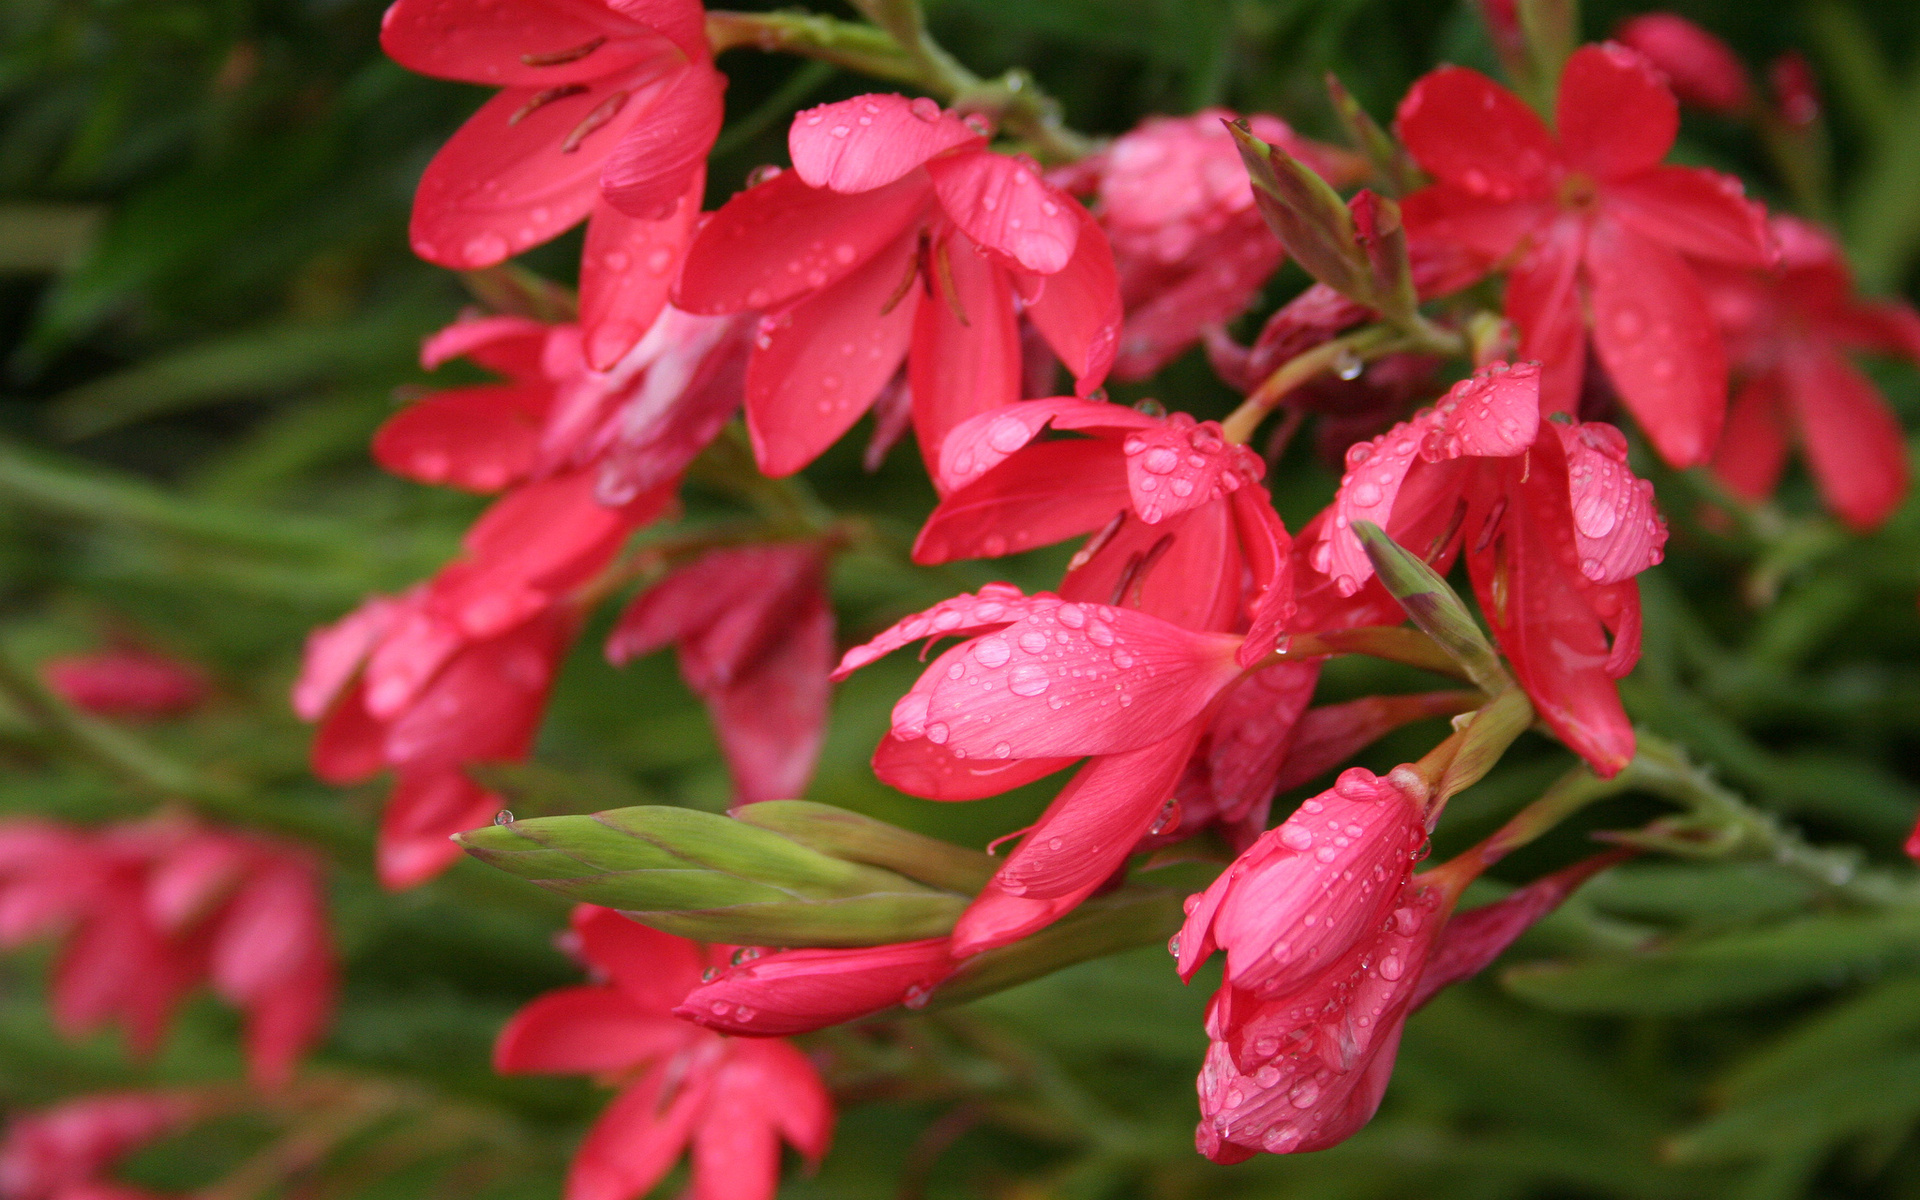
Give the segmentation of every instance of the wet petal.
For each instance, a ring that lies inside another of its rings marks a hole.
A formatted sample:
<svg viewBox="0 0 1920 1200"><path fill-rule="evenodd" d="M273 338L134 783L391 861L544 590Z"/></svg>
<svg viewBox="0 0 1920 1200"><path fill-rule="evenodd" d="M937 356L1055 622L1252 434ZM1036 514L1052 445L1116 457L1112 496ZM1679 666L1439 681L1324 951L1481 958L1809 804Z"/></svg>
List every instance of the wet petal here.
<svg viewBox="0 0 1920 1200"><path fill-rule="evenodd" d="M1487 200L1503 201L1549 193L1559 156L1553 138L1540 118L1511 92L1480 73L1448 65L1418 79L1399 106L1396 124L1401 137L1418 164L1441 181Z"/></svg>
<svg viewBox="0 0 1920 1200"><path fill-rule="evenodd" d="M789 132L789 149L796 173L810 186L847 194L865 192L893 183L937 155L967 145L984 145L984 139L958 118L927 99L910 100L897 94L870 94L797 112Z"/></svg>
<svg viewBox="0 0 1920 1200"><path fill-rule="evenodd" d="M1655 168L1670 150L1678 129L1678 106L1662 74L1640 53L1616 43L1582 46L1569 58L1562 72L1555 117L1562 152L1568 165L1604 181L1622 178Z"/></svg>

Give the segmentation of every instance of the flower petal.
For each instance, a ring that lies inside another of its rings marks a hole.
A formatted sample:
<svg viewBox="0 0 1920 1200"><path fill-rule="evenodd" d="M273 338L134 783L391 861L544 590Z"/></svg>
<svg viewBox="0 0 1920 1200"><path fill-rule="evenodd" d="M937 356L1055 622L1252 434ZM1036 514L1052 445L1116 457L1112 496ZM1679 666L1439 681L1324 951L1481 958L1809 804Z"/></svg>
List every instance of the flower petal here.
<svg viewBox="0 0 1920 1200"><path fill-rule="evenodd" d="M1784 470L1790 447L1780 389L1781 379L1773 372L1765 372L1751 377L1734 397L1711 467L1714 475L1737 496L1754 503L1770 497Z"/></svg>
<svg viewBox="0 0 1920 1200"><path fill-rule="evenodd" d="M1738 178L1701 168L1661 167L1607 184L1603 202L1612 219L1689 257L1738 266L1761 267L1770 263L1772 241L1763 207L1747 198Z"/></svg>
<svg viewBox="0 0 1920 1200"><path fill-rule="evenodd" d="M611 369L646 335L666 305L699 214L705 177L704 167L696 167L675 210L659 221L630 218L605 202L596 205L589 220L580 266L580 321L588 365L599 372Z"/></svg>
<svg viewBox="0 0 1920 1200"><path fill-rule="evenodd" d="M1396 125L1403 142L1420 166L1443 182L1490 201L1547 195L1551 188L1559 154L1551 134L1539 117L1511 92L1477 71L1446 65L1416 80L1399 106Z"/></svg>
<svg viewBox="0 0 1920 1200"><path fill-rule="evenodd" d="M959 595L902 620L860 646L848 650L831 676L836 680L843 679L853 671L893 651L924 638L968 635L1009 624L1036 610L1051 608L1060 602L1058 597L1044 592L1028 597L1012 584L990 583L973 593Z"/></svg>
<svg viewBox="0 0 1920 1200"><path fill-rule="evenodd" d="M619 988L604 985L587 985L548 991L520 1009L498 1034L493 1051L493 1069L498 1073L594 1074L626 1070L683 1047L695 1034L670 1018L644 1011Z"/></svg>
<svg viewBox="0 0 1920 1200"><path fill-rule="evenodd" d="M973 241L1007 256L1026 269L1047 276L1062 271L1072 259L1084 224L1079 203L1042 180L1035 166L1018 158L986 152L949 155L926 163L942 208Z"/></svg>
<svg viewBox="0 0 1920 1200"><path fill-rule="evenodd" d="M1900 424L1872 384L1841 356L1825 347L1804 346L1786 354L1783 364L1785 398L1811 471L1827 506L1855 529L1864 532L1878 527L1899 505L1908 487L1908 452Z"/></svg>
<svg viewBox="0 0 1920 1200"><path fill-rule="evenodd" d="M1238 637L1189 631L1143 613L1101 605L1069 602L1031 613L1003 630L978 637L933 665L924 736L968 757L995 759L1117 753L1154 744L1198 716L1239 672L1233 656ZM895 734L910 734L896 719Z"/></svg>
<svg viewBox="0 0 1920 1200"><path fill-rule="evenodd" d="M915 314L908 368L915 431L925 463L938 463L940 447L949 430L972 415L1020 401L1022 352L1011 283L1007 271L957 233L930 249L932 278Z"/></svg>
<svg viewBox="0 0 1920 1200"><path fill-rule="evenodd" d="M1109 442L1077 439L1035 443L942 499L917 537L913 549L914 561L925 564L1017 553L1097 530L1131 506L1124 464Z"/></svg>
<svg viewBox="0 0 1920 1200"><path fill-rule="evenodd" d="M553 398L552 388L502 384L445 390L426 396L384 423L372 439L372 455L381 467L394 474L420 482L482 493L496 492L525 478L538 454L540 435Z"/></svg>
<svg viewBox="0 0 1920 1200"><path fill-rule="evenodd" d="M703 176L707 154L718 134L722 121L726 76L702 62L674 72L651 97L644 114L606 154L600 180L605 201L630 217L650 222L669 219L689 191L690 181Z"/></svg>
<svg viewBox="0 0 1920 1200"><path fill-rule="evenodd" d="M646 116L657 81L621 75L573 85L582 90L542 101L546 88L515 87L502 90L471 117L430 161L416 190L409 236L416 255L453 270L484 268L554 237L583 219L598 200L602 154ZM575 153L562 148L590 115L618 102L619 110L591 133Z"/></svg>
<svg viewBox="0 0 1920 1200"><path fill-rule="evenodd" d="M1679 468L1706 462L1717 443L1727 406L1728 372L1723 343L1714 325L1705 292L1691 268L1677 254L1615 223L1602 221L1593 227L1584 259L1590 284L1596 349L1622 399L1666 462Z"/></svg>
<svg viewBox="0 0 1920 1200"><path fill-rule="evenodd" d="M1562 152L1568 165L1605 181L1622 178L1657 167L1671 147L1678 130L1678 105L1662 74L1641 53L1616 43L1582 46L1571 55L1562 72L1555 117Z"/></svg>
<svg viewBox="0 0 1920 1200"><path fill-rule="evenodd" d="M917 307L929 303L913 291L900 298L901 285L914 268L915 242L902 237L873 256L844 278L773 317L763 319L746 376L746 409L749 434L760 469L769 476L787 476L807 465L851 427L896 372L914 334Z"/></svg>
<svg viewBox="0 0 1920 1200"><path fill-rule="evenodd" d="M784 635L757 663L753 669L711 697L709 703L721 748L733 779L735 805L804 795L825 737L830 696L829 673L833 666L833 613L817 592L807 604L786 610Z"/></svg>
<svg viewBox="0 0 1920 1200"><path fill-rule="evenodd" d="M957 965L948 952L948 938L940 938L854 949L805 949L778 951L735 965L692 991L675 1015L723 1033L752 1037L773 1037L808 1032L872 1014L901 1003L914 987L924 993L951 974Z"/></svg>
<svg viewBox="0 0 1920 1200"><path fill-rule="evenodd" d="M870 94L797 112L789 132L789 149L796 173L810 186L845 194L866 192L895 182L936 156L967 144L984 146L986 140L951 113L943 112L933 100L910 100L897 94Z"/></svg>
<svg viewBox="0 0 1920 1200"><path fill-rule="evenodd" d="M1595 422L1574 426L1555 423L1549 426L1559 436L1566 458L1572 519L1581 573L1596 584L1613 584L1629 579L1662 560L1668 529L1655 507L1652 483L1635 476L1627 465L1627 447L1624 437L1610 425Z"/></svg>
<svg viewBox="0 0 1920 1200"><path fill-rule="evenodd" d="M1577 276L1586 241L1584 228L1577 222L1561 220L1548 229L1540 239L1531 245L1509 274L1504 309L1521 333L1520 356L1543 364L1540 403L1542 414L1575 413L1584 373L1586 354L1586 329Z"/></svg>
<svg viewBox="0 0 1920 1200"><path fill-rule="evenodd" d="M1061 269L1047 277L1039 297L1026 306L1026 314L1075 379L1075 393L1084 397L1100 386L1114 362L1119 343L1122 310L1113 251L1092 215L1082 206L1063 196L1080 225L1072 256Z"/></svg>
<svg viewBox="0 0 1920 1200"><path fill-rule="evenodd" d="M564 1200L630 1200L647 1192L671 1169L686 1146L705 1108L711 1084L703 1073L675 1086L676 1081L665 1064L655 1066L638 1082L624 1089L597 1119L577 1151L567 1177Z"/></svg>
<svg viewBox="0 0 1920 1200"><path fill-rule="evenodd" d="M658 35L666 33L611 5L566 3L553 0L508 0L492 5L449 3L445 0L397 0L382 17L380 36L382 50L407 69L425 75L492 86L542 88L587 81L629 69L650 56L673 55L673 49Z"/></svg>
<svg viewBox="0 0 1920 1200"><path fill-rule="evenodd" d="M487 823L503 805L501 799L481 787L455 768L436 768L402 771L383 814L376 849L376 867L380 883L389 891L406 890L436 876L461 856L460 848L451 840L452 835Z"/></svg>
<svg viewBox="0 0 1920 1200"><path fill-rule="evenodd" d="M1078 761L1076 757L981 760L962 758L922 737L903 739L889 732L877 746L871 764L879 781L914 796L941 801L967 801L998 795L1050 775Z"/></svg>
<svg viewBox="0 0 1920 1200"><path fill-rule="evenodd" d="M694 238L674 291L674 305L693 313L715 314L774 309L809 291L824 288L841 279L897 241L926 210L931 198L930 182L920 173L855 198L807 185L797 172L787 171L736 194L706 221Z"/></svg>

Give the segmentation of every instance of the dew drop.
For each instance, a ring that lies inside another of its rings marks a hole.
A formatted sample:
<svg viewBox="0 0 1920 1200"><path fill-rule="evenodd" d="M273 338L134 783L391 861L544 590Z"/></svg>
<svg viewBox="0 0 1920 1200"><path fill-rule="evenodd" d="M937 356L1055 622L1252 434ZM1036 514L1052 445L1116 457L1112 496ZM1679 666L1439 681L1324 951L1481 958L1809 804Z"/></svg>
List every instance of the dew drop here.
<svg viewBox="0 0 1920 1200"><path fill-rule="evenodd" d="M1281 844L1291 850L1304 852L1313 848L1313 839L1311 833L1305 828L1288 822L1281 826L1278 833L1278 839Z"/></svg>
<svg viewBox="0 0 1920 1200"><path fill-rule="evenodd" d="M973 644L972 651L973 656L981 665L991 669L1003 666L1011 657L1012 649L1005 639L998 636L990 636L979 639Z"/></svg>

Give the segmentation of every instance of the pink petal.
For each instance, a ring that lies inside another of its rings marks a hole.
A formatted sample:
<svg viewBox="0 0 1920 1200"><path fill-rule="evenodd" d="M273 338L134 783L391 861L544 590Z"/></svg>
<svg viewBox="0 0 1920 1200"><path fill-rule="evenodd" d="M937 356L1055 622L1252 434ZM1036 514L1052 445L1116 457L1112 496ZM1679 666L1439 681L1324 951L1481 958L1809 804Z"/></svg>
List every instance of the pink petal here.
<svg viewBox="0 0 1920 1200"><path fill-rule="evenodd" d="M310 955L296 972L258 996L248 1006L245 1041L250 1077L256 1086L271 1089L282 1088L291 1080L295 1064L323 1035L334 1010L338 983L334 966L328 954Z"/></svg>
<svg viewBox="0 0 1920 1200"><path fill-rule="evenodd" d="M1511 457L1523 453L1534 444L1540 425L1540 365L1529 361L1511 365L1499 361L1476 371L1474 375L1454 385L1432 410L1432 419L1421 445L1421 457L1430 462L1469 456L1484 457Z"/></svg>
<svg viewBox="0 0 1920 1200"><path fill-rule="evenodd" d="M936 156L961 146L984 145L984 139L957 117L941 111L934 101L921 99L911 101L897 94L870 94L797 112L789 133L789 149L796 173L810 186L847 194L866 192L893 183Z"/></svg>
<svg viewBox="0 0 1920 1200"><path fill-rule="evenodd" d="M1536 196L1496 202L1444 182L1420 189L1402 200L1403 221L1416 245L1442 244L1470 250L1481 262L1490 264L1505 259L1526 237L1551 221L1555 210Z"/></svg>
<svg viewBox="0 0 1920 1200"><path fill-rule="evenodd" d="M384 423L373 439L372 452L377 463L391 473L420 482L484 493L496 492L526 477L538 451L540 433L553 397L551 388L505 384L451 389L426 396Z"/></svg>
<svg viewBox="0 0 1920 1200"><path fill-rule="evenodd" d="M587 81L632 68L647 58L674 53L655 33L666 33L613 5L560 3L553 0L510 0L491 6L450 3L445 0L399 0L388 8L381 22L381 48L398 63L420 74L492 86L540 88Z"/></svg>
<svg viewBox="0 0 1920 1200"><path fill-rule="evenodd" d="M315 776L326 782L341 785L365 782L387 766L384 753L386 725L368 713L364 700L365 688L356 684L326 715L316 731L309 753L310 766Z"/></svg>
<svg viewBox="0 0 1920 1200"><path fill-rule="evenodd" d="M830 697L829 673L833 666L833 613L818 595L808 605L786 612L786 635L747 674L713 696L709 702L721 747L734 781L734 804L803 796L824 741Z"/></svg>
<svg viewBox="0 0 1920 1200"><path fill-rule="evenodd" d="M1586 333L1582 299L1578 287L1578 273L1586 241L1586 231L1578 221L1559 221L1528 249L1509 274L1504 311L1517 325L1521 335L1520 356L1543 364L1540 401L1542 414L1576 412L1586 360Z"/></svg>
<svg viewBox="0 0 1920 1200"><path fill-rule="evenodd" d="M1030 162L984 151L940 157L926 164L942 208L975 243L999 252L1028 270L1049 276L1063 270L1073 258L1084 220L1079 203L1044 182Z"/></svg>
<svg viewBox="0 0 1920 1200"><path fill-rule="evenodd" d="M1192 632L1134 610L1068 602L1027 616L1003 630L977 637L931 667L925 737L966 756L995 759L1117 753L1152 745L1199 716L1240 670L1232 657L1239 639L1226 635ZM895 734L908 735L912 730L896 717Z"/></svg>
<svg viewBox="0 0 1920 1200"><path fill-rule="evenodd" d="M1491 524L1492 532L1469 544L1469 571L1483 614L1540 717L1602 777L1614 776L1633 756L1634 735L1608 667L1612 653L1584 590L1591 587L1562 556L1571 515L1557 454L1535 452L1528 481L1519 485L1507 511ZM1476 509L1467 516L1468 529L1487 527L1488 517ZM1556 439L1542 442L1541 448L1558 447Z"/></svg>
<svg viewBox="0 0 1920 1200"><path fill-rule="evenodd" d="M1609 182L1655 168L1668 152L1678 131L1678 106L1663 76L1640 53L1615 43L1581 46L1568 60L1562 72L1555 119L1562 153L1569 166Z"/></svg>
<svg viewBox="0 0 1920 1200"><path fill-rule="evenodd" d="M732 1046L728 1074L751 1082L750 1090L760 1095L762 1107L784 1137L811 1167L817 1166L830 1147L835 1119L833 1101L812 1061L791 1043L775 1040L758 1040Z"/></svg>
<svg viewBox="0 0 1920 1200"><path fill-rule="evenodd" d="M1513 94L1485 76L1464 68L1447 66L1417 79L1399 106L1396 127L1416 162L1440 181L1487 200L1500 201L1547 194L1553 185L1559 153L1551 135L1538 116Z"/></svg>
<svg viewBox="0 0 1920 1200"><path fill-rule="evenodd" d="M1474 693L1451 691L1419 694L1370 696L1357 700L1310 709L1299 718L1273 789L1277 793L1308 783L1345 762L1388 733L1409 723L1438 716L1452 716L1477 706Z"/></svg>
<svg viewBox="0 0 1920 1200"><path fill-rule="evenodd" d="M1811 471L1827 506L1855 529L1864 532L1879 527L1899 505L1908 487L1908 456L1905 438L1896 418L1873 385L1840 355L1822 348L1807 347L1785 355L1783 365L1785 400L1794 420Z"/></svg>
<svg viewBox="0 0 1920 1200"><path fill-rule="evenodd" d="M630 94L649 82L623 74L572 85L585 90L540 103L515 122L514 118L544 94L542 88L514 87L502 91L480 108L441 149L424 172L415 195L409 238L415 253L435 264L459 270L489 266L558 235L584 218L597 201L602 155L647 114L651 96ZM562 151L571 134L603 105L612 104L618 92L630 93L617 114L589 135L576 153Z"/></svg>
<svg viewBox="0 0 1920 1200"><path fill-rule="evenodd" d="M1607 185L1604 202L1609 216L1623 225L1690 258L1750 267L1768 266L1771 255L1771 240L1763 207L1747 199L1738 178L1699 168L1661 167Z"/></svg>
<svg viewBox="0 0 1920 1200"><path fill-rule="evenodd" d="M692 1186L687 1200L773 1200L778 1187L780 1171L780 1143L766 1110L767 1097L750 1091L755 1082L736 1081L729 1070L718 1079L707 1109L695 1131L692 1152Z"/></svg>
<svg viewBox="0 0 1920 1200"><path fill-rule="evenodd" d="M395 603L391 623L369 657L363 674L365 707L372 717L385 721L403 711L455 653L470 640L445 617L426 606L423 593L415 591Z"/></svg>
<svg viewBox="0 0 1920 1200"><path fill-rule="evenodd" d="M1353 528L1359 521L1369 521L1391 532L1395 502L1410 470L1418 459L1424 432L1420 418L1399 424L1370 442L1357 443L1347 449L1346 462L1348 469L1330 510L1333 518L1327 522L1312 561L1316 570L1331 577L1342 595L1353 595L1373 573L1373 566Z"/></svg>
<svg viewBox="0 0 1920 1200"><path fill-rule="evenodd" d="M1196 425L1187 414L1175 413L1163 424L1131 432L1121 441L1133 509L1150 525L1212 502L1241 487L1257 482L1265 470L1262 461L1247 448L1226 442L1218 424L1211 421Z"/></svg>
<svg viewBox="0 0 1920 1200"><path fill-rule="evenodd" d="M462 856L459 847L450 840L452 835L488 823L504 804L456 769L442 768L401 772L382 817L376 850L376 868L381 885L389 891L403 891L433 878Z"/></svg>
<svg viewBox="0 0 1920 1200"><path fill-rule="evenodd" d="M1486 968L1524 932L1555 909L1592 876L1633 855L1633 850L1617 849L1592 856L1535 881L1498 901L1454 915L1436 940L1408 1007L1419 1009L1445 987L1471 977Z"/></svg>
<svg viewBox="0 0 1920 1200"><path fill-rule="evenodd" d="M1666 462L1679 468L1706 462L1717 443L1727 404L1728 374L1723 343L1713 323L1704 291L1690 267L1676 253L1616 224L1602 221L1593 228L1584 261L1591 286L1595 347L1623 401Z"/></svg>
<svg viewBox="0 0 1920 1200"><path fill-rule="evenodd" d="M1096 220L1082 206L1062 196L1080 225L1072 256L1060 270L1048 276L1039 297L1025 307L1027 315L1075 379L1075 393L1084 397L1100 386L1115 361L1123 316L1113 252Z"/></svg>
<svg viewBox="0 0 1920 1200"><path fill-rule="evenodd" d="M547 992L520 1009L500 1031L494 1046L493 1067L497 1073L589 1074L626 1070L680 1049L697 1035L677 1022L641 1009L618 987L588 984Z"/></svg>
<svg viewBox="0 0 1920 1200"><path fill-rule="evenodd" d="M807 949L778 951L731 967L714 980L693 989L675 1015L720 1032L749 1037L771 1037L803 1033L867 1016L898 1004L910 996L923 996L956 969L945 938L853 949Z"/></svg>
<svg viewBox="0 0 1920 1200"><path fill-rule="evenodd" d="M1131 505L1123 463L1109 442L1073 440L1034 444L943 499L917 537L913 550L914 561L926 564L1017 553L1096 530Z"/></svg>
<svg viewBox="0 0 1920 1200"><path fill-rule="evenodd" d="M970 416L1019 401L1021 397L1021 348L1012 287L1006 271L958 232L932 248L929 287L914 316L908 368L916 435L925 463L939 462L939 450L948 432ZM952 296L947 295L942 275L951 280Z"/></svg>
<svg viewBox="0 0 1920 1200"><path fill-rule="evenodd" d="M587 961L610 977L643 1013L666 1018L698 981L707 963L698 944L646 927L611 910L591 905L580 905L575 908L571 922Z"/></svg>
<svg viewBox="0 0 1920 1200"><path fill-rule="evenodd" d="M1628 579L1661 561L1668 531L1655 506L1652 483L1634 476L1627 464L1627 447L1624 437L1609 424L1591 423L1574 426L1551 423L1565 450L1574 532L1581 573L1597 584L1612 584Z"/></svg>
<svg viewBox="0 0 1920 1200"><path fill-rule="evenodd" d="M608 640L608 658L617 666L677 641L682 643L683 669L691 686L705 694L729 685L748 672L787 635L790 619L801 609L820 604L822 559L819 543L804 541L752 545L711 551L677 569L637 596L622 614Z"/></svg>
<svg viewBox="0 0 1920 1200"><path fill-rule="evenodd" d="M1245 568L1230 505L1218 502L1150 526L1136 514L1125 510L1117 527L1103 528L1072 561L1060 590L1064 599L1102 603L1114 602L1190 629L1220 632L1236 628L1241 618Z"/></svg>
<svg viewBox="0 0 1920 1200"><path fill-rule="evenodd" d="M1681 103L1729 116L1740 116L1753 99L1745 68L1727 44L1691 21L1670 12L1652 12L1626 20L1616 32L1616 39L1644 55L1664 75Z"/></svg>
<svg viewBox="0 0 1920 1200"><path fill-rule="evenodd" d="M1078 758L1036 758L983 761L959 757L922 737L902 739L889 732L877 746L871 763L876 777L883 783L914 796L941 801L966 801L998 795L1050 775L1072 764Z"/></svg>
<svg viewBox="0 0 1920 1200"><path fill-rule="evenodd" d="M727 77L704 63L690 65L671 74L648 104L643 119L634 124L606 155L600 181L605 201L629 217L644 221L669 220L697 181L703 180L707 153L718 134L723 118L723 96Z"/></svg>
<svg viewBox="0 0 1920 1200"><path fill-rule="evenodd" d="M976 593L962 594L902 620L863 644L847 651L831 677L837 681L886 654L924 638L967 635L1012 623L1033 611L1057 606L1059 598L1045 592L1028 597L1011 584L989 583Z"/></svg>
<svg viewBox="0 0 1920 1200"><path fill-rule="evenodd" d="M1284 248L1260 220L1236 223L1218 243L1208 243L1190 271L1153 287L1142 299L1131 296L1120 334L1118 353L1112 365L1114 376L1126 382L1147 378L1185 351L1210 328L1231 322L1253 305L1262 287L1284 261ZM1049 290L1057 285L1058 275L1048 281Z"/></svg>
<svg viewBox="0 0 1920 1200"><path fill-rule="evenodd" d="M1737 496L1755 503L1770 496L1782 475L1790 448L1778 375L1768 371L1754 376L1735 394L1711 467L1714 475Z"/></svg>
<svg viewBox="0 0 1920 1200"><path fill-rule="evenodd" d="M609 7L620 14L645 26L671 41L693 61L702 62L710 60L710 49L706 31L705 8L698 0L610 0Z"/></svg>
<svg viewBox="0 0 1920 1200"><path fill-rule="evenodd" d="M960 918L952 935L952 953L959 959L1015 941L1065 915L1113 875L1172 798L1179 777L1200 735L1196 722L1170 736L1132 752L1094 758L1066 785L998 874Z"/></svg>
<svg viewBox="0 0 1920 1200"><path fill-rule="evenodd" d="M856 198L806 185L797 172L784 172L735 195L701 227L692 244L674 293L674 304L687 311L708 314L774 309L804 293L826 287L850 273L899 239L926 212L931 200L930 181L918 173Z"/></svg>
<svg viewBox="0 0 1920 1200"><path fill-rule="evenodd" d="M235 897L215 931L211 962L211 980L220 993L235 1004L249 1004L270 988L289 979L318 954L324 957L328 941L326 913L312 865L284 857L263 866Z"/></svg>
<svg viewBox="0 0 1920 1200"><path fill-rule="evenodd" d="M879 251L846 277L775 316L763 320L746 377L747 423L757 462L767 475L790 475L814 460L863 414L896 371L916 328L916 305L924 304L911 279L916 245L904 237Z"/></svg>
<svg viewBox="0 0 1920 1200"><path fill-rule="evenodd" d="M1093 409L1106 410L1118 407L1064 396L1026 401L979 413L955 425L943 441L935 470L942 492L951 492L973 481L1025 446L1064 414ZM1153 419L1136 413L1142 428L1154 423Z"/></svg>
<svg viewBox="0 0 1920 1200"><path fill-rule="evenodd" d="M236 838L209 834L193 837L152 866L146 882L146 909L155 926L174 933L206 916L215 903L226 896L239 881L253 857L251 845Z"/></svg>
<svg viewBox="0 0 1920 1200"><path fill-rule="evenodd" d="M588 366L601 371L612 369L645 335L663 311L698 218L705 180L703 167L696 167L676 208L663 220L632 219L605 202L595 206L589 221L580 267L580 317Z"/></svg>
<svg viewBox="0 0 1920 1200"><path fill-rule="evenodd" d="M1224 822L1237 821L1256 808L1263 813L1275 793L1282 766L1289 761L1298 723L1307 709L1320 676L1320 662L1280 662L1247 674L1230 690L1209 724L1207 748L1208 785Z"/></svg>
<svg viewBox="0 0 1920 1200"><path fill-rule="evenodd" d="M457 357L465 357L519 382L543 380L542 361L551 326L525 317L505 315L466 317L428 337L421 348L422 367L433 370Z"/></svg>
<svg viewBox="0 0 1920 1200"><path fill-rule="evenodd" d="M399 606L387 597L373 596L338 621L315 629L307 636L300 675L292 691L292 707L303 720L315 721L321 718L344 689L385 633Z"/></svg>
<svg viewBox="0 0 1920 1200"><path fill-rule="evenodd" d="M704 1073L678 1085L665 1064L658 1064L638 1082L624 1089L598 1118L577 1151L566 1181L564 1200L630 1200L647 1192L671 1169L692 1136L706 1106L711 1083Z"/></svg>
<svg viewBox="0 0 1920 1200"><path fill-rule="evenodd" d="M449 660L446 666L388 726L384 750L388 763L407 768L453 767L466 762L515 760L527 754L560 658L571 636L571 618L563 614L544 614L495 639L470 644Z"/></svg>

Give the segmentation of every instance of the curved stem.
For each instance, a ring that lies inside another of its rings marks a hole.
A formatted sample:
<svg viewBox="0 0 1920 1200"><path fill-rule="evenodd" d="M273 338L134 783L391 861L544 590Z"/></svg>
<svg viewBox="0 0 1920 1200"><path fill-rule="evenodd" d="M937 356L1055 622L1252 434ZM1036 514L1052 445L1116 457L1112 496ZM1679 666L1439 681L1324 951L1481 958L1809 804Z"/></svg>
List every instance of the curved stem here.
<svg viewBox="0 0 1920 1200"><path fill-rule="evenodd" d="M1317 376L1347 362L1359 363L1414 346L1413 339L1398 329L1385 325L1374 325L1324 343L1290 359L1270 374L1222 424L1223 433L1230 442L1247 444L1260 424L1287 395Z"/></svg>

